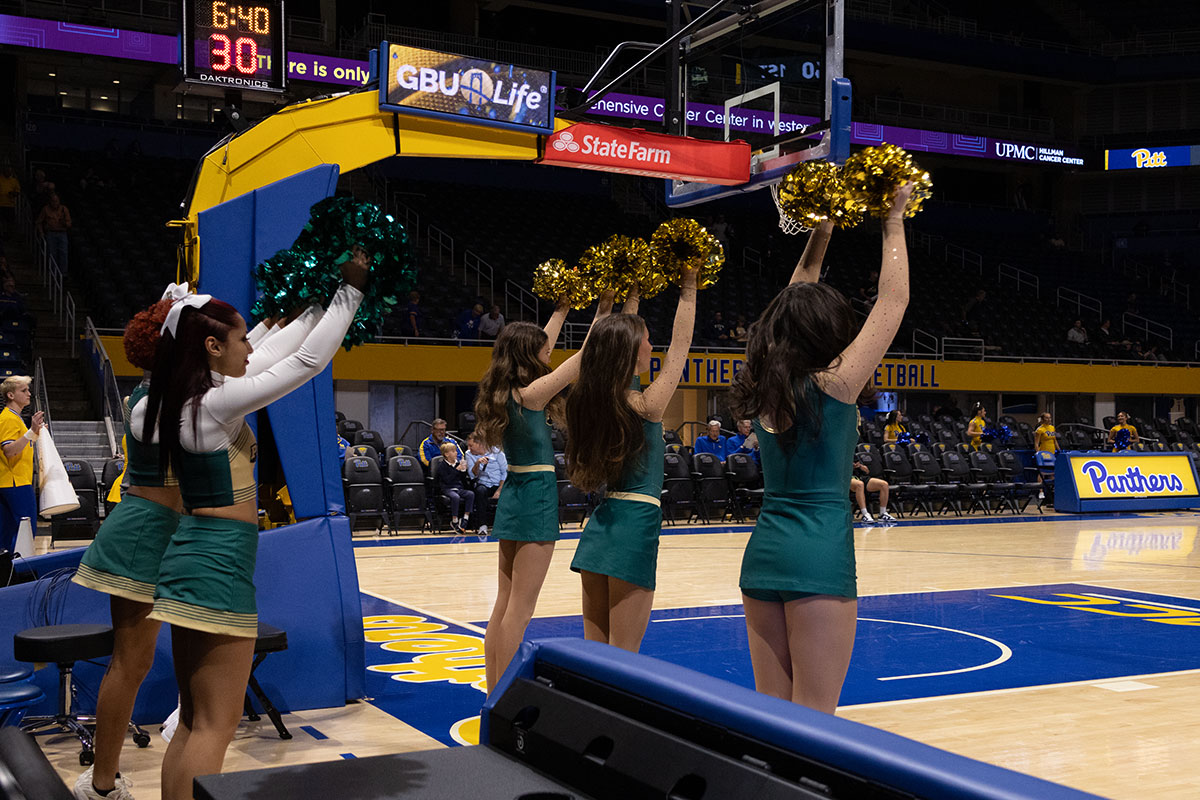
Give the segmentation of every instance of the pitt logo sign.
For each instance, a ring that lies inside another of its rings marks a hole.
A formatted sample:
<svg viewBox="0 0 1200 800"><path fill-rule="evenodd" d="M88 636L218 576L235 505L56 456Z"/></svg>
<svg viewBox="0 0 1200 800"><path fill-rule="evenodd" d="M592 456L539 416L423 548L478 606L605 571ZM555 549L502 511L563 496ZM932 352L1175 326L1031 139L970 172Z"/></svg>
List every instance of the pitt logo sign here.
<svg viewBox="0 0 1200 800"><path fill-rule="evenodd" d="M1080 499L1112 499L1154 497L1185 497L1199 494L1189 455L1141 457L1133 456L1099 456L1081 459L1072 459L1071 466Z"/></svg>
<svg viewBox="0 0 1200 800"><path fill-rule="evenodd" d="M1142 148L1133 151L1131 155L1135 161L1136 168L1145 168L1164 167L1169 166L1168 160L1165 152L1160 151L1152 152L1148 149Z"/></svg>

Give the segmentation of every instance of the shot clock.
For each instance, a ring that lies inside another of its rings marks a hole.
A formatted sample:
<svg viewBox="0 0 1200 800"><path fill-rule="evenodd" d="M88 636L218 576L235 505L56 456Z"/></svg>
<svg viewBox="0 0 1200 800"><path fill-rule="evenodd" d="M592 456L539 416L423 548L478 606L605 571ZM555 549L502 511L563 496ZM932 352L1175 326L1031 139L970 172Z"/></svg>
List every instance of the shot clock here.
<svg viewBox="0 0 1200 800"><path fill-rule="evenodd" d="M185 81L223 88L279 92L285 88L287 67L284 40L284 0L183 0L182 70Z"/></svg>

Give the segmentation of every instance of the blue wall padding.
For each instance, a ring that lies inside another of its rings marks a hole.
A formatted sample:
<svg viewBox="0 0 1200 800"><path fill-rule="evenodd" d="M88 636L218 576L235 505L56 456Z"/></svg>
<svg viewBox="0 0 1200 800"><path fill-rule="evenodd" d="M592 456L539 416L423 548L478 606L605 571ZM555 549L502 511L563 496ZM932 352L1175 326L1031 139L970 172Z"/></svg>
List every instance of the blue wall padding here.
<svg viewBox="0 0 1200 800"><path fill-rule="evenodd" d="M1097 796L960 756L875 728L816 711L653 658L590 641L575 639L550 639L523 643L514 660L483 708L480 744L489 743L487 720L492 706L516 677L532 678L534 664L546 662L713 724L723 727L916 796L949 800L1102 800Z"/></svg>
<svg viewBox="0 0 1200 800"><path fill-rule="evenodd" d="M289 650L269 655L255 674L272 700L283 710L336 707L365 695L365 675L361 610L348 521L345 517L322 517L261 533L255 577L260 620L287 631ZM0 588L0 664L13 663L13 633L45 623L29 612L40 608L46 593L46 581ZM176 705L177 695L169 644L169 626L163 626L153 667L140 692L134 719L147 724L161 722ZM55 606L62 609L58 622L110 624L109 605L104 595L71 583L62 595L55 594ZM79 663L76 674L83 711L92 712L104 667ZM43 577L49 573L43 558L58 568L77 565L84 549L80 548L28 560L28 567ZM30 713L51 713L57 694L57 670L50 666L35 673L35 681L49 698Z"/></svg>
<svg viewBox="0 0 1200 800"><path fill-rule="evenodd" d="M201 290L233 304L247 317L255 298L253 271L257 264L291 245L308 220L311 205L335 193L339 171L337 165L324 165L312 168L201 212L199 216ZM267 409L297 518L309 518L345 510L337 452L331 367Z"/></svg>

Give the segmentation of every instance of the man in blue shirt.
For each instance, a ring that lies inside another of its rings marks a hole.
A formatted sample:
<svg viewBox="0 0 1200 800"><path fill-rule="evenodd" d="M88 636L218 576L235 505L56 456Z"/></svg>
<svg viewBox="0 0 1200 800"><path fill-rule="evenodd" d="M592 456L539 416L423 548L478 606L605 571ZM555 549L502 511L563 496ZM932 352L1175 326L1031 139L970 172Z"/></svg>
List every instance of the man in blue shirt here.
<svg viewBox="0 0 1200 800"><path fill-rule="evenodd" d="M697 438L694 447L695 454L708 453L715 455L723 464L726 459L727 453L727 438L721 434L721 424L719 420L713 419L708 422L707 433Z"/></svg>
<svg viewBox="0 0 1200 800"><path fill-rule="evenodd" d="M447 423L445 419L438 418L433 421L431 429L431 435L422 442L418 452L419 458L423 466L427 469L431 468L431 461L441 455L441 445L447 441ZM459 459L463 458L461 448L455 443Z"/></svg>
<svg viewBox="0 0 1200 800"><path fill-rule="evenodd" d="M468 449L466 460L469 475L475 482L475 513L482 524L478 527L478 535L487 536L487 523L491 523L490 500L499 498L504 483L507 477L508 466L505 454L497 447L488 448L477 434L473 433L468 436Z"/></svg>
<svg viewBox="0 0 1200 800"><path fill-rule="evenodd" d="M456 338L468 340L479 340L479 326L484 310L482 305L477 303L471 308L467 309L460 313L455 322L455 334Z"/></svg>
<svg viewBox="0 0 1200 800"><path fill-rule="evenodd" d="M739 433L727 439L727 454L738 453L749 454L755 463L761 465L760 454L756 435L752 431L752 425L750 420L739 420L736 425Z"/></svg>

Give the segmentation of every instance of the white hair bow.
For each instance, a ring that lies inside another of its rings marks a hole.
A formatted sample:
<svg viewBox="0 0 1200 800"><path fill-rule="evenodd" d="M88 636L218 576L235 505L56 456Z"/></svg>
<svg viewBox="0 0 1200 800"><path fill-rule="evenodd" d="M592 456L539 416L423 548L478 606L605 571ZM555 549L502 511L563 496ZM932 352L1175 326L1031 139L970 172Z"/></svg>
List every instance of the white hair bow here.
<svg viewBox="0 0 1200 800"><path fill-rule="evenodd" d="M181 300L187 296L189 292L189 285L186 281L181 284L170 283L159 300L170 300L174 302Z"/></svg>
<svg viewBox="0 0 1200 800"><path fill-rule="evenodd" d="M185 307L200 308L207 304L213 297L208 294L186 294L186 283L184 285L185 292L178 296L172 295L172 304L160 332L164 334L168 333L175 336L181 312ZM181 287L175 287L176 291Z"/></svg>

